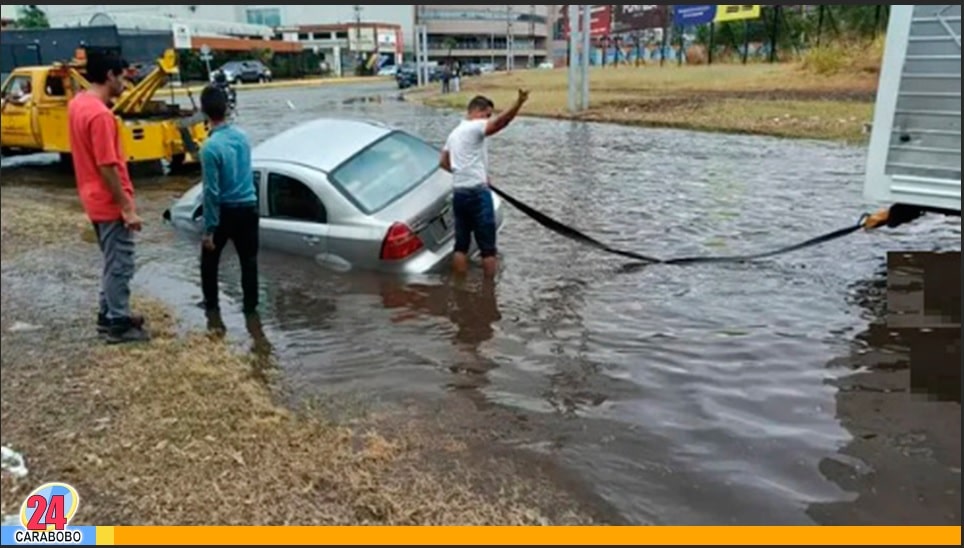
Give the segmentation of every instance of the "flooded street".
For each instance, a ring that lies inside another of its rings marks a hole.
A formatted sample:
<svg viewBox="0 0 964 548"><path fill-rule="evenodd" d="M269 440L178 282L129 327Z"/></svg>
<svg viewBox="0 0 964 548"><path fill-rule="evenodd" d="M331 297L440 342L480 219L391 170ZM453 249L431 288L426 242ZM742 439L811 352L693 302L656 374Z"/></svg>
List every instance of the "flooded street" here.
<svg viewBox="0 0 964 548"><path fill-rule="evenodd" d="M458 288L443 277L403 280L359 273L336 274L304 260L264 252L260 261L265 331L282 363L284 381L295 398L348 394L386 412L403 405L423 409L456 428L483 431L506 447L528 451L553 462L626 522L650 524L803 524L845 521L896 522L910 499L894 499L890 514L861 514L852 508L877 465L846 452L857 436L847 425L862 419L840 415L844 410L865 409L844 403L840 380L873 365L852 357L880 351L867 326L878 320L887 250L960 250L960 220L929 217L898 229L856 234L835 242L748 265L655 266L623 273L623 262L551 233L507 205L507 224L499 239L504 264L495 290L487 291L476 279ZM661 257L751 252L793 243L854 223L870 207L861 199L865 150L836 144L528 119L523 118L488 144L493 182L527 203L615 246ZM256 142L307 119L326 115L360 117L388 122L440 144L460 116L398 101L392 85L240 92L238 121ZM138 254L137 289L162 299L187 321L202 326L197 244L174 236L160 221L163 208L198 177L136 178L147 225ZM960 523L960 401L922 403L938 433L914 432L913 472L895 465L874 475L873 488L904 482L904 475L924 478L930 523ZM32 185L69 197L73 181L49 167L26 167L4 159L3 186ZM226 321L234 336L244 336L236 259L229 247L221 264ZM93 247L83 252L93 277L99 260ZM16 277L4 267L5 285L38 283ZM36 297L54 307L63 294ZM376 95L381 101L351 100Z"/></svg>

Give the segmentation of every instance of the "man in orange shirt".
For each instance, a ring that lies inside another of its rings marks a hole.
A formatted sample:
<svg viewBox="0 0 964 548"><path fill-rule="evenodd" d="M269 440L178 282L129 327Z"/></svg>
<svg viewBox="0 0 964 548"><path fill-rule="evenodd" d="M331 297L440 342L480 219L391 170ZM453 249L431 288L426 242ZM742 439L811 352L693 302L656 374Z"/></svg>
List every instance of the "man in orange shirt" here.
<svg viewBox="0 0 964 548"><path fill-rule="evenodd" d="M72 157L79 197L97 236L104 260L97 327L99 332L107 336L107 342L112 344L150 340L143 327L143 317L132 314L130 307L130 282L134 274L134 232L141 229L142 222L136 211L133 186L121 142L116 119L107 105L124 91L123 75L128 65L124 60L112 55L93 54L88 57L86 76L91 85L87 91L79 93L68 105L69 133Z"/></svg>

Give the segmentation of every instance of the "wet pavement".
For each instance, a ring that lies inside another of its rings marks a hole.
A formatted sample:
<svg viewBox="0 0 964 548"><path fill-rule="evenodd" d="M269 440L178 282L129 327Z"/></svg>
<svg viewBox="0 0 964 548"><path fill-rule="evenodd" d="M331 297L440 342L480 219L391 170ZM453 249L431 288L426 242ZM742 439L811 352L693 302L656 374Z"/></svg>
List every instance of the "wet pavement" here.
<svg viewBox="0 0 964 548"><path fill-rule="evenodd" d="M303 260L265 252L261 258L264 330L285 365L284 378L296 397L351 393L380 408L459 401L469 405L437 406L439 414L459 412L454 424L492 432L503 445L523 449L558 464L629 522L659 524L893 523L905 520L960 524L960 402L921 399L905 385L893 385L900 420L880 419L885 405L847 405L843 391L865 391L862 383L847 383L855 371L867 373L869 354L895 352L893 340L872 336L883 294L867 290L883 285L888 250L960 250L960 219L927 218L897 230L862 233L815 248L748 265L655 266L625 274L621 259L603 255L545 230L511 209L500 242L504 265L495 288L473 279L461 288L442 278L401 280L360 273L335 274ZM540 120L522 119L489 143L493 181L517 197L615 246L657 256L742 253L791 243L853 223L870 208L861 197L865 150L832 144ZM361 117L393 123L439 144L460 117L398 101L392 87L375 85L239 93L240 122L256 142L307 118L327 115ZM197 177L138 178L142 207L157 215L142 237L136 285L168 302L186 321L202 326L196 244L174 236L159 221L163 206ZM40 185L54 193L72 193L71 180L47 170L4 160L3 185ZM918 447L902 462L874 459L853 448L867 430L910 429L874 435L883 446L874 456ZM239 309L238 268L230 251L222 261L223 290ZM877 489L888 494L874 511L854 510L862 496ZM230 330L243 337L243 321L236 310L225 318ZM867 421L857 413L876 413L874 425L858 432L853 424ZM921 434L920 419L934 428Z"/></svg>

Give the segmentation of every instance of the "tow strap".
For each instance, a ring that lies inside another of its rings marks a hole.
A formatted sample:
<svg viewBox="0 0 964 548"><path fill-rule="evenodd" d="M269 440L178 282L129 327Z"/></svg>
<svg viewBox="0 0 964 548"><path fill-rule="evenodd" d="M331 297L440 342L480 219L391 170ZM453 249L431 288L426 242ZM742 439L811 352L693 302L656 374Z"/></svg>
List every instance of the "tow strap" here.
<svg viewBox="0 0 964 548"><path fill-rule="evenodd" d="M796 244L765 252L745 255L686 257L664 259L619 249L599 241L561 222L556 220L509 195L500 189L490 184L491 190L541 225L563 236L596 248L607 253L632 259L649 264L685 264L708 263L737 263L779 255L824 243L843 237L864 228L876 226L886 221L886 214L882 212L872 216L867 214L862 215L857 223Z"/></svg>

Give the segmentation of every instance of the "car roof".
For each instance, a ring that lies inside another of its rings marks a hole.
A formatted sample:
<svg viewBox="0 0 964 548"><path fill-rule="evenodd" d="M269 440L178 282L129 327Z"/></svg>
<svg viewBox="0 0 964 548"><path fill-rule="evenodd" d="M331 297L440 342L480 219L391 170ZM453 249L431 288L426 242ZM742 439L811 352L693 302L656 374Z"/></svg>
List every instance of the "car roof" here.
<svg viewBox="0 0 964 548"><path fill-rule="evenodd" d="M374 121L353 119L319 118L298 125L282 132L258 144L252 151L252 159L256 161L268 161L299 164L323 171L328 173L363 148L393 131L390 126Z"/></svg>

